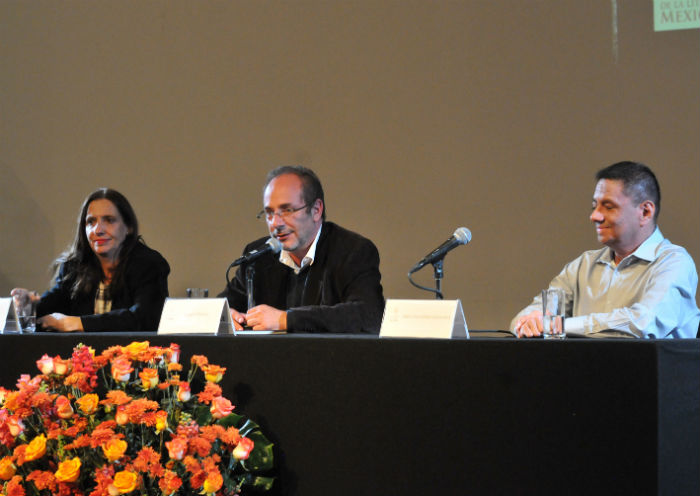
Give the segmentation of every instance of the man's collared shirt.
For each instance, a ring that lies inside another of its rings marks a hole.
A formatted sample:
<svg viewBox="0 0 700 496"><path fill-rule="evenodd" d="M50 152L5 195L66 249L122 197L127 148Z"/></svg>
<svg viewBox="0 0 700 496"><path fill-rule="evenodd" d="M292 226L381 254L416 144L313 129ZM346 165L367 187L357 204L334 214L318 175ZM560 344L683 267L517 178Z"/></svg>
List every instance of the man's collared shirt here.
<svg viewBox="0 0 700 496"><path fill-rule="evenodd" d="M657 227L652 235L648 238L631 254L615 265L613 251L607 247L586 252L565 266L561 273L551 281L550 286L564 289L567 295L567 316L564 330L582 334L590 334L609 329L614 329L637 337L670 338L694 338L697 332L700 315L695 299L698 281L695 264L685 249L669 242ZM537 296L530 305L513 320L534 310L542 310L541 297Z"/></svg>
<svg viewBox="0 0 700 496"><path fill-rule="evenodd" d="M322 227L322 224L319 228L314 240L306 254L302 260L300 266L295 263L288 251L284 250L280 251L279 261L283 264L293 269L295 274L299 274L302 269L313 264L315 256L317 244L319 240Z"/></svg>

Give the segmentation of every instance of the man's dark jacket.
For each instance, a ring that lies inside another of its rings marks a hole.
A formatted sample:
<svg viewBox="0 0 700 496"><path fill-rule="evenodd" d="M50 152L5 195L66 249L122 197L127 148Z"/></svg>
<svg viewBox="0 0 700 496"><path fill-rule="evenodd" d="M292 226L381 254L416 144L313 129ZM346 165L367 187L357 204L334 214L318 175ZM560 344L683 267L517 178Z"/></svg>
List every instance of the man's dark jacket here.
<svg viewBox="0 0 700 496"><path fill-rule="evenodd" d="M168 295L167 279L170 269L166 260L157 252L138 242L134 246L127 260L124 275L125 289L118 294L112 294L112 311L102 314L94 314L94 307L97 288L89 294L81 293L71 298L71 289L65 278L70 271L70 267L62 266L54 286L43 294L37 308L37 317L56 312L80 317L85 331L157 331L165 299Z"/></svg>
<svg viewBox="0 0 700 496"><path fill-rule="evenodd" d="M254 266L254 299L256 305L266 304L278 309L287 311L287 332L378 333L383 315L384 301L380 279L378 250L370 240L330 222L323 222L313 264L302 269L297 276L291 268L279 262L279 254L267 253L250 263ZM230 284L219 296L227 298L231 307L241 312L247 311L245 275L248 264L242 264ZM244 253L262 247L269 237L263 237L245 246Z"/></svg>

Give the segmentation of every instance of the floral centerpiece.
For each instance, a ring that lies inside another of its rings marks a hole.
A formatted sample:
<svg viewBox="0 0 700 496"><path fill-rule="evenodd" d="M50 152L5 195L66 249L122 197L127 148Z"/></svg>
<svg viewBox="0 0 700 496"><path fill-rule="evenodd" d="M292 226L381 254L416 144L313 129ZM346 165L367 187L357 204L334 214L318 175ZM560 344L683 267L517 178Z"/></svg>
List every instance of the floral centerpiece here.
<svg viewBox="0 0 700 496"><path fill-rule="evenodd" d="M209 363L205 356L192 356L187 376L183 377L179 346L153 347L146 341L108 348L98 356L88 346L78 345L69 360L45 355L36 363L41 373L33 377L21 375L15 390L0 389L0 487L5 495L115 496L127 494L152 495L235 495L248 489L268 490L274 479L265 475L273 466L272 446L255 423L233 412L234 406L223 395L219 384L226 369Z"/></svg>

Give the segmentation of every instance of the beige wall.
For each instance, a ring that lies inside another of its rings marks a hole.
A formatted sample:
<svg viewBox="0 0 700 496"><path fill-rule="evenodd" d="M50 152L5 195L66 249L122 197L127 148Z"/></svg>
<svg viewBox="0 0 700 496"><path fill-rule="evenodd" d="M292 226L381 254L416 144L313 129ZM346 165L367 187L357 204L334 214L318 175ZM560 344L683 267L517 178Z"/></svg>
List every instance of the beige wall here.
<svg viewBox="0 0 700 496"><path fill-rule="evenodd" d="M189 286L223 289L225 269L247 242L266 233L254 216L261 206L260 187L267 170L279 164L299 163L315 168L325 185L329 219L371 237L379 249L386 297L430 298L407 283L406 271L461 225L473 231L473 242L452 252L445 261L445 295L462 300L470 329L502 328L568 260L597 245L588 217L595 170L618 160L631 159L647 162L659 175L663 194L662 231L700 260L699 216L700 110L700 30L653 33L652 2L639 0L445 1L412 0L294 1L51 1L2 1L0 5L0 293L19 285L43 290L49 282L47 266L72 238L80 202L93 189L106 184L125 193L136 209L147 242L171 262L170 294L181 297ZM416 279L432 285L429 266ZM617 4L617 29L611 14Z"/></svg>

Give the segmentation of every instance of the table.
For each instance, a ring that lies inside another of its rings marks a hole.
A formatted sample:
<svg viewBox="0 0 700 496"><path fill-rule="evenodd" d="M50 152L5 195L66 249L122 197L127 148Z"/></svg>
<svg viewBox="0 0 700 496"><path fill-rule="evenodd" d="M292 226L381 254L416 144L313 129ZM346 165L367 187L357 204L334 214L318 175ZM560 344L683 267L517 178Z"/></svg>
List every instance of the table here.
<svg viewBox="0 0 700 496"><path fill-rule="evenodd" d="M21 373L37 374L35 362L43 353L68 357L74 345L82 341L100 351L109 346L147 339L154 345L181 344L184 361L192 354L205 354L212 363L228 367L222 385L225 395L237 405L237 411L255 419L275 445L279 479L273 494L296 495L347 495L586 494L700 494L700 340L607 340L585 339L556 341L499 339L442 340L383 339L373 336L164 336L114 333L64 334L0 335L0 385L12 388Z"/></svg>

